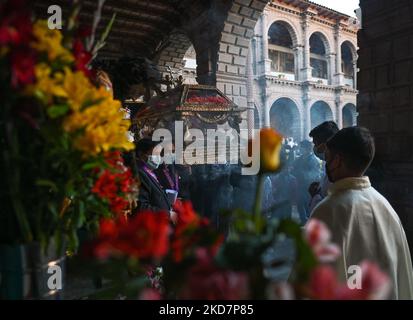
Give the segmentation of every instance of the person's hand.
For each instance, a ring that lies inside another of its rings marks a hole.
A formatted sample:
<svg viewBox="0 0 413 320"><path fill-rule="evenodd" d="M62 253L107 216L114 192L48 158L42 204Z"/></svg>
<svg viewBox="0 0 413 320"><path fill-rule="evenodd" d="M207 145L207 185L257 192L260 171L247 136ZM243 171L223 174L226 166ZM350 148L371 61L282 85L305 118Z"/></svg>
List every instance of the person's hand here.
<svg viewBox="0 0 413 320"><path fill-rule="evenodd" d="M321 192L320 183L318 182L312 182L308 190L311 196L312 197L313 197Z"/></svg>
<svg viewBox="0 0 413 320"><path fill-rule="evenodd" d="M170 213L170 218L173 224L176 225L178 220L178 214L173 210L171 210Z"/></svg>

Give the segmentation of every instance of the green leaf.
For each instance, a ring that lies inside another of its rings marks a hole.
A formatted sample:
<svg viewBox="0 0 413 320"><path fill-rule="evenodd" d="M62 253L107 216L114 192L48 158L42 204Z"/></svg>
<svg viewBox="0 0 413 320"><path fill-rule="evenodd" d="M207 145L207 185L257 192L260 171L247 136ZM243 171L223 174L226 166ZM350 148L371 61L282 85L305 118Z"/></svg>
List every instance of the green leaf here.
<svg viewBox="0 0 413 320"><path fill-rule="evenodd" d="M95 168L100 167L101 167L101 162L99 161L93 161L95 162L90 162L85 164L82 166L82 170L87 171L88 171Z"/></svg>
<svg viewBox="0 0 413 320"><path fill-rule="evenodd" d="M54 105L50 107L47 109L47 113L50 118L55 119L64 115L70 110L69 106L66 104L62 104L64 105Z"/></svg>
<svg viewBox="0 0 413 320"><path fill-rule="evenodd" d="M48 187L54 192L58 192L58 188L56 184L52 181L48 180L37 179L39 180L36 180L36 185L40 187Z"/></svg>
<svg viewBox="0 0 413 320"><path fill-rule="evenodd" d="M85 221L85 205L83 201L80 201L78 207L79 212L78 210L77 224L76 222L77 228L81 228L84 225Z"/></svg>
<svg viewBox="0 0 413 320"><path fill-rule="evenodd" d="M306 281L311 271L317 266L318 262L311 248L307 242L304 238L302 229L300 225L295 222L291 220L284 220L279 224L278 232L283 233L295 241L297 255L296 262L296 273L298 281Z"/></svg>

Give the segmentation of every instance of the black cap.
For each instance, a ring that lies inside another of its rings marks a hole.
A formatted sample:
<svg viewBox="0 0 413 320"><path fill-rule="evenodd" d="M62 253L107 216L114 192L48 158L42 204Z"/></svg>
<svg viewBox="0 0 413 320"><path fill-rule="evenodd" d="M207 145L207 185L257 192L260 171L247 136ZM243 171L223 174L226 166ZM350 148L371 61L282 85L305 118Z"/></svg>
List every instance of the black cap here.
<svg viewBox="0 0 413 320"><path fill-rule="evenodd" d="M155 147L161 142L157 141L153 141L152 139L148 138L142 138L144 139L140 139L137 143L136 141L136 152L139 153L145 153L151 150Z"/></svg>

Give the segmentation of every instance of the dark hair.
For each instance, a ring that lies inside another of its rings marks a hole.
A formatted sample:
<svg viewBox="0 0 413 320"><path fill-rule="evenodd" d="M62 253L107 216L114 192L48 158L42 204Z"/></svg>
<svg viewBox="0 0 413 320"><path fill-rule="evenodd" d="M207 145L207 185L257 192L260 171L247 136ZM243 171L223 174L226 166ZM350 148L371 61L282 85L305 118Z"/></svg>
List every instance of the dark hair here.
<svg viewBox="0 0 413 320"><path fill-rule="evenodd" d="M338 126L337 125L334 121L327 121L323 123L312 129L310 133L309 132L309 136L323 142L326 142L336 134L339 130Z"/></svg>
<svg viewBox="0 0 413 320"><path fill-rule="evenodd" d="M144 154L145 154L152 150L155 146L159 144L159 142L153 141L149 138L144 138L136 142L136 153L138 156Z"/></svg>
<svg viewBox="0 0 413 320"><path fill-rule="evenodd" d="M375 146L374 139L369 130L363 127L348 127L337 132L331 139L327 141L327 146L330 152L333 153L340 154L343 158L346 165L351 169L363 173L367 170L375 155Z"/></svg>

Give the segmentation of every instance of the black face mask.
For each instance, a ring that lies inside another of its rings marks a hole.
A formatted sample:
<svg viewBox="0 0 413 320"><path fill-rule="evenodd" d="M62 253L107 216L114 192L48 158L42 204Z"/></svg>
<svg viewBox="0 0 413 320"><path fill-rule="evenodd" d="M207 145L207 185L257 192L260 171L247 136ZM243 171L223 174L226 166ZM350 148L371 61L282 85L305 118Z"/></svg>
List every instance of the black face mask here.
<svg viewBox="0 0 413 320"><path fill-rule="evenodd" d="M326 161L326 173L329 181L332 183L334 182L332 176L332 174L336 168L332 169L331 166L331 162L335 160L333 159L334 160Z"/></svg>

